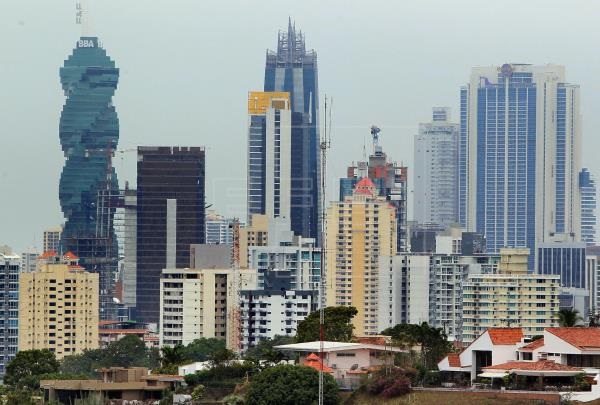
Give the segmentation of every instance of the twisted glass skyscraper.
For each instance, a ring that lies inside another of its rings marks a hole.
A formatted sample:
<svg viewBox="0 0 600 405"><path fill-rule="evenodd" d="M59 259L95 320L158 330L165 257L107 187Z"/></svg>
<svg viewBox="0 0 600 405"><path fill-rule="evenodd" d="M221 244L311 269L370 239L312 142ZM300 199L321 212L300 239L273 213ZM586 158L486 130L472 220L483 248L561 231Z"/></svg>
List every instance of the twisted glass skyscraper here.
<svg viewBox="0 0 600 405"><path fill-rule="evenodd" d="M266 58L264 92L290 92L292 116L291 143L291 168L290 213L291 227L295 234L320 240L320 221L319 208L320 194L319 113L317 55L314 50L307 51L304 36L301 31L297 32L290 19L287 32L279 32L277 51L267 51Z"/></svg>
<svg viewBox="0 0 600 405"><path fill-rule="evenodd" d="M112 222L114 210L103 211L99 204L99 192L107 194L118 188L116 174L111 165L111 157L117 146L119 132L118 119L112 100L117 84L119 72L114 63L108 56L96 37L80 37L74 50L60 70L60 78L66 99L61 115L59 129L60 141L66 160L60 180L59 193L60 204L65 218L65 224L61 239L62 251L70 250L80 257L80 262L88 271L100 272L101 318L110 318L112 314L102 314L111 303L110 270L116 263L116 242Z"/></svg>

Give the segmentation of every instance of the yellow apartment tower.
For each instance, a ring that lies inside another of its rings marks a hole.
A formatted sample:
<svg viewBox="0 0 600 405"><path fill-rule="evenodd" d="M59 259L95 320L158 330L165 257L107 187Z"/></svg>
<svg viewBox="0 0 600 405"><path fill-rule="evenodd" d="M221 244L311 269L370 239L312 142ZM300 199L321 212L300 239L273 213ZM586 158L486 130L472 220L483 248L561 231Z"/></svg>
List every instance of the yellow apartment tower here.
<svg viewBox="0 0 600 405"><path fill-rule="evenodd" d="M357 182L353 195L342 202L334 202L327 212L326 294L326 306L355 306L358 312L353 321L355 335L378 334L377 316L378 310L378 291L379 255L392 256L396 255L396 224L394 208L383 197L379 197L374 183L368 177Z"/></svg>
<svg viewBox="0 0 600 405"><path fill-rule="evenodd" d="M70 355L82 353L85 349L98 349L99 297L99 281L98 274L90 273L78 264L79 258L70 252L60 256L54 251L47 251L39 257L36 272L22 273L19 288L19 350L46 349L53 351L58 359Z"/></svg>

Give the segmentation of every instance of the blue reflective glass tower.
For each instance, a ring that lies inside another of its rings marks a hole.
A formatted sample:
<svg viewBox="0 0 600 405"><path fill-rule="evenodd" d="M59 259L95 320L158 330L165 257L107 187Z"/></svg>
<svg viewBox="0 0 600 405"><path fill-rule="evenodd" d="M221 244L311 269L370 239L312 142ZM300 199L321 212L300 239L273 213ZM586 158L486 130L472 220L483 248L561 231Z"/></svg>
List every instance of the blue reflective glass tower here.
<svg viewBox="0 0 600 405"><path fill-rule="evenodd" d="M65 223L61 238L61 248L65 251L71 251L80 257L80 263L88 270L100 273L100 317L107 320L114 315L108 309L112 304L110 284L112 280L111 273L115 268L117 255L116 240L112 223L114 210L103 211L104 200L98 195L110 196L110 191L118 189L116 174L111 164L112 155L117 146L119 131L118 117L112 101L117 85L119 71L95 37L80 37L74 50L60 70L60 79L66 99L60 118L59 131L60 141L66 160L60 180L59 191L60 204L65 218Z"/></svg>
<svg viewBox="0 0 600 405"><path fill-rule="evenodd" d="M291 97L292 122L291 137L291 181L290 214L291 226L294 233L306 237L320 239L320 217L319 213L320 181L319 129L318 121L319 113L317 55L314 50L306 51L305 38L301 31L297 32L290 19L287 32L279 32L277 51L267 50L265 72L264 91L280 91L289 92Z"/></svg>
<svg viewBox="0 0 600 405"><path fill-rule="evenodd" d="M506 64L501 66L474 68L468 85L461 88L460 96L459 173L459 219L461 224L469 230L485 234L488 252L497 253L501 247L530 247L530 270L535 269L536 248L539 244L560 239L578 243L581 237L579 182L581 135L579 108L579 86L566 83L564 67L555 65Z"/></svg>

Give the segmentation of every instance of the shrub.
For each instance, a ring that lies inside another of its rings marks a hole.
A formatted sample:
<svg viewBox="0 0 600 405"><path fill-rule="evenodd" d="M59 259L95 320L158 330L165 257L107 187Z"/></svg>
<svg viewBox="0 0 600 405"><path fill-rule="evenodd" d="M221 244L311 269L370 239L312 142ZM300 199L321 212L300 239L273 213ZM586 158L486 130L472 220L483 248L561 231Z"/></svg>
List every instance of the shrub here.
<svg viewBox="0 0 600 405"><path fill-rule="evenodd" d="M234 394L230 394L222 399L223 404L228 405L242 405L244 404L244 400L241 396Z"/></svg>
<svg viewBox="0 0 600 405"><path fill-rule="evenodd" d="M391 398L407 394L411 391L411 383L409 379L405 377L398 378L394 378L390 384L382 391L381 395L386 398Z"/></svg>
<svg viewBox="0 0 600 405"><path fill-rule="evenodd" d="M199 384L197 385L196 385L191 394L192 400L196 401L200 401L204 396L205 391L205 387L203 385Z"/></svg>

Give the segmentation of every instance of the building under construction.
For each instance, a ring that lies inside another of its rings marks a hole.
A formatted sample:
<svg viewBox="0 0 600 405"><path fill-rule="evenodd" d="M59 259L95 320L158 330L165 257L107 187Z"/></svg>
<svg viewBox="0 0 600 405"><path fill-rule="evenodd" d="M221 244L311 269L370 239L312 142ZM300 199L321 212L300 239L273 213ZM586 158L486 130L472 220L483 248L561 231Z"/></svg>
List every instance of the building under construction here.
<svg viewBox="0 0 600 405"><path fill-rule="evenodd" d="M407 167L398 164L389 160L387 154L383 151L379 141L379 135L380 129L374 126L370 129L373 141L373 151L367 160L359 161L348 167L347 173L347 177L340 179L340 201L344 201L346 197L351 196L357 183L364 178L370 178L377 188L377 193L381 196L385 197L395 208L397 227L397 252L405 252L407 248Z"/></svg>

